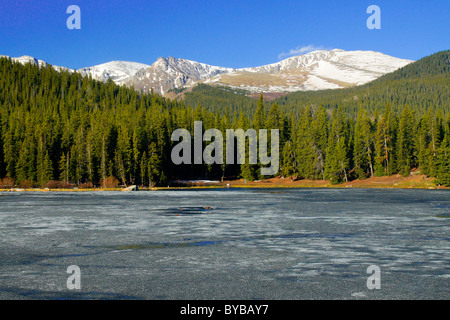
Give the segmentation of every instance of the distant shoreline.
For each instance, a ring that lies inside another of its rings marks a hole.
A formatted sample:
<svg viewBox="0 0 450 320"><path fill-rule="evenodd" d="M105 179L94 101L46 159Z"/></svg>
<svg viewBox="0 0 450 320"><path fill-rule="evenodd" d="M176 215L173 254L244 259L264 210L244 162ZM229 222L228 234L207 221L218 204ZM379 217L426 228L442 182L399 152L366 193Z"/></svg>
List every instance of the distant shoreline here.
<svg viewBox="0 0 450 320"><path fill-rule="evenodd" d="M236 188L325 188L334 189L351 188L398 189L430 189L449 190L450 187L438 186L435 184L434 179L421 175L411 175L407 177L403 177L399 175L375 177L362 180L355 180L348 182L334 185L326 180L292 180L289 178L273 178L265 180L256 181L232 180L220 182L206 182L202 180L199 182L193 181L174 184L166 187L139 188L139 191L176 190L203 189ZM34 188L25 189L16 187L14 188L0 188L0 192L84 192L113 191L136 192L134 191L128 191L124 188L94 188L78 189L80 188L64 189Z"/></svg>

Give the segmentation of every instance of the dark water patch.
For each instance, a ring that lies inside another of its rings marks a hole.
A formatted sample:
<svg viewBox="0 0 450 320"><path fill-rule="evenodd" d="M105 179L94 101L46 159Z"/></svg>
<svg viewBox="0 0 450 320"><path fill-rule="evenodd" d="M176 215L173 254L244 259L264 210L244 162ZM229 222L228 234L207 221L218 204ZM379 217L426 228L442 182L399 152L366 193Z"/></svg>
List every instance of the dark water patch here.
<svg viewBox="0 0 450 320"><path fill-rule="evenodd" d="M150 244L139 244L125 245L113 248L119 250L129 250L148 249L160 249L174 247L184 247L188 245L184 244L181 244L161 243L154 243Z"/></svg>
<svg viewBox="0 0 450 320"><path fill-rule="evenodd" d="M41 259L43 260L59 258L71 258L82 257L100 255L107 253L105 252L95 252L93 253L88 253L70 254L52 255L42 255L37 257ZM35 263L39 261L34 261L30 263Z"/></svg>
<svg viewBox="0 0 450 320"><path fill-rule="evenodd" d="M6 266L19 265L29 265L33 264L38 263L45 259L44 257L40 256L41 255L29 254L24 252L23 251L21 255L15 254L0 252L0 267Z"/></svg>
<svg viewBox="0 0 450 320"><path fill-rule="evenodd" d="M202 241L191 242L171 243L155 243L139 244L125 245L113 248L116 250L129 250L150 249L154 249L177 248L182 248L190 246L205 246L218 244L225 241L217 240L219 241L211 241L206 240Z"/></svg>
<svg viewBox="0 0 450 320"><path fill-rule="evenodd" d="M215 209L209 206L201 207L195 206L197 207L181 207L171 208L160 210L158 211L162 214L169 215L181 216L182 215L196 215L207 214L211 214Z"/></svg>
<svg viewBox="0 0 450 320"><path fill-rule="evenodd" d="M221 242L223 241L199 241L201 242L194 243L191 245L198 246L214 245Z"/></svg>
<svg viewBox="0 0 450 320"><path fill-rule="evenodd" d="M252 189L253 191L253 193L270 194L288 194L289 192L277 190L273 190L257 189L258 190Z"/></svg>
<svg viewBox="0 0 450 320"><path fill-rule="evenodd" d="M129 295L117 293L103 292L72 292L46 291L34 289L10 288L3 289L3 287L0 292L10 293L18 295L24 297L28 299L33 299L39 300L43 299L48 300L143 300L143 297Z"/></svg>
<svg viewBox="0 0 450 320"><path fill-rule="evenodd" d="M345 238L354 237L358 234L333 234L329 235L319 234L284 234L282 235L265 235L249 237L242 237L232 238L217 240L210 240L188 241L184 242L162 243L156 243L136 244L124 245L116 247L113 247L113 249L118 250L126 250L149 249L179 248L191 246L207 246L220 244L224 243L241 242L246 242L263 240L272 239L287 239L310 238Z"/></svg>
<svg viewBox="0 0 450 320"><path fill-rule="evenodd" d="M381 236L379 235L372 235L364 233L341 233L327 234L313 233L309 234L303 233L296 233L292 234L281 234L269 235L271 234L257 236L245 237L241 237L213 240L205 240L189 241L193 238L183 239L186 241L180 242L153 243L122 245L123 246L111 247L115 250L127 250L150 249L180 248L196 246L212 246L220 244L230 243L249 242L267 240L300 239L329 239L329 241L337 241L349 239L350 240L360 238L387 239L431 241L438 240L449 240L448 238L436 237L419 237L399 235L392 236L386 235Z"/></svg>
<svg viewBox="0 0 450 320"><path fill-rule="evenodd" d="M296 276L277 276L276 279L278 281L284 281L292 283L293 282L297 282L302 281Z"/></svg>
<svg viewBox="0 0 450 320"><path fill-rule="evenodd" d="M351 274L341 273L343 274L339 274L338 277L341 278L348 279L362 277L359 275Z"/></svg>

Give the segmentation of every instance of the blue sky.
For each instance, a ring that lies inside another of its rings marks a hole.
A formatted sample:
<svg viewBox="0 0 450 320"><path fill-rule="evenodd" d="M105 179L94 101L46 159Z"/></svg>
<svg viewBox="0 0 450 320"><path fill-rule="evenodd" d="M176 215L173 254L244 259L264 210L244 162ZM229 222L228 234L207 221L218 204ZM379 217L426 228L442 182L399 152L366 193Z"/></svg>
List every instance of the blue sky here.
<svg viewBox="0 0 450 320"><path fill-rule="evenodd" d="M55 65L78 68L94 65L114 60L132 61L151 64L160 56L183 58L220 66L237 68L263 65L276 62L296 52L306 52L315 48L377 51L397 57L416 60L441 50L450 49L450 0L411 0L407 1L363 0L291 0L258 0L172 0L130 1L40 0L33 1L17 0L0 0L0 54L14 56L31 55ZM81 30L69 30L65 24L69 16L66 12L68 5L78 5L81 10ZM370 15L365 12L372 3L381 8L381 30L369 30L365 24Z"/></svg>

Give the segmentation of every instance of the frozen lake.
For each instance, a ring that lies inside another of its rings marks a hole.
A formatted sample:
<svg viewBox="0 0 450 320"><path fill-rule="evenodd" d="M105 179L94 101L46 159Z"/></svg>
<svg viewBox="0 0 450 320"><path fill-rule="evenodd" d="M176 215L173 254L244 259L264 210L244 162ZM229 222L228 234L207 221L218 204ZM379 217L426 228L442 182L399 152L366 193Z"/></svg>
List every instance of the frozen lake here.
<svg viewBox="0 0 450 320"><path fill-rule="evenodd" d="M450 299L450 192L445 190L354 189L210 189L206 190L175 190L144 192L122 192L0 193L0 299L240 299L296 299ZM66 284L68 277L67 268L72 265L80 266L81 290L69 290ZM367 286L367 268L372 265L379 266L381 289L369 290Z"/></svg>

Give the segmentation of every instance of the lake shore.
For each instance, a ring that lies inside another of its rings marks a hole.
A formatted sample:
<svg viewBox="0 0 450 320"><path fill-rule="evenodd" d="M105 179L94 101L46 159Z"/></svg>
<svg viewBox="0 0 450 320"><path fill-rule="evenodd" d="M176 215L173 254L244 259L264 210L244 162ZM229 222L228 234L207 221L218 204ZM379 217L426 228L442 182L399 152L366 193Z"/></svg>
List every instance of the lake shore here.
<svg viewBox="0 0 450 320"><path fill-rule="evenodd" d="M300 179L296 180L288 178L275 178L253 181L244 181L243 179L235 180L226 180L222 182L216 181L187 181L173 183L167 187L139 188L140 191L150 191L180 189L197 189L232 188L392 188L415 189L450 189L449 187L437 186L434 178L430 178L423 175L412 175L405 177L398 175L393 176L373 177L362 180L355 180L339 184L332 184L327 180L314 180ZM0 188L0 192L75 192L98 191L128 191L124 188L92 188L82 189L78 188L66 189L32 188L28 189L18 188Z"/></svg>
<svg viewBox="0 0 450 320"><path fill-rule="evenodd" d="M415 189L450 189L449 187L437 186L434 178L430 178L423 175L412 175L405 177L398 175L391 175L393 176L373 177L362 180L355 180L339 184L333 184L328 180L313 180L301 179L295 180L288 178L276 178L254 181L235 180L212 183L196 183L192 182L188 188L196 187L198 188L202 187L207 188L215 187L246 188L392 188Z"/></svg>

